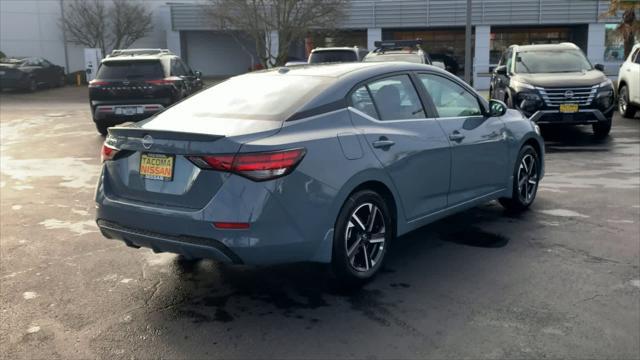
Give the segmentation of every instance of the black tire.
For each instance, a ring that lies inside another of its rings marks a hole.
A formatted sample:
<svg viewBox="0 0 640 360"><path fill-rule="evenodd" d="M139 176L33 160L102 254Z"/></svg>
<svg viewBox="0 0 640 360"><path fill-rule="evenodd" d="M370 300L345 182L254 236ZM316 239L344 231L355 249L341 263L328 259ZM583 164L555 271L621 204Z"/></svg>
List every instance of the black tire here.
<svg viewBox="0 0 640 360"><path fill-rule="evenodd" d="M60 75L60 78L57 84L54 85L57 87L62 87L66 86L66 76L64 75Z"/></svg>
<svg viewBox="0 0 640 360"><path fill-rule="evenodd" d="M628 118L633 118L635 114L639 109L633 105L629 102L629 98L628 87L623 84L619 90L618 101L618 110L623 117Z"/></svg>
<svg viewBox="0 0 640 360"><path fill-rule="evenodd" d="M96 123L96 128L99 133L103 136L106 136L108 132L108 126L98 123Z"/></svg>
<svg viewBox="0 0 640 360"><path fill-rule="evenodd" d="M531 145L524 145L521 149L519 155L514 167L513 180L513 190L511 198L503 198L499 199L500 204L509 212L521 212L526 210L534 201L537 194L541 166L539 154ZM522 180L523 184L526 188L519 186ZM536 183L532 183L528 180L530 180ZM528 164L524 165L523 161ZM532 168L532 163L534 167Z"/></svg>
<svg viewBox="0 0 640 360"><path fill-rule="evenodd" d="M595 136L599 139L605 138L609 135L612 125L612 118L608 119L604 122L600 122L592 124L592 128Z"/></svg>
<svg viewBox="0 0 640 360"><path fill-rule="evenodd" d="M336 221L334 234L332 260L331 268L335 279L339 285L361 285L373 278L382 266L388 247L394 236L395 226L388 205L382 196L372 190L362 190L353 194L347 199L340 212ZM372 224L370 215L373 211L374 216ZM365 216L368 219L362 220Z"/></svg>
<svg viewBox="0 0 640 360"><path fill-rule="evenodd" d="M26 91L29 92L34 92L38 90L38 84L35 79L31 78L28 81Z"/></svg>

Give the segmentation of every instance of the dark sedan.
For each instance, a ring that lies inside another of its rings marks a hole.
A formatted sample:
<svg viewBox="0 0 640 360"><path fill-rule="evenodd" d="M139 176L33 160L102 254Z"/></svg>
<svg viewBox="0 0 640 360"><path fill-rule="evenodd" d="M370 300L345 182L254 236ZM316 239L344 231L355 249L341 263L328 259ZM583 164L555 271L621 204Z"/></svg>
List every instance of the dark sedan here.
<svg viewBox="0 0 640 360"><path fill-rule="evenodd" d="M47 60L39 57L11 57L0 59L0 89L18 89L30 91L35 91L40 87L44 86L49 87L57 87L64 86L66 82L66 78L64 68L53 64Z"/></svg>

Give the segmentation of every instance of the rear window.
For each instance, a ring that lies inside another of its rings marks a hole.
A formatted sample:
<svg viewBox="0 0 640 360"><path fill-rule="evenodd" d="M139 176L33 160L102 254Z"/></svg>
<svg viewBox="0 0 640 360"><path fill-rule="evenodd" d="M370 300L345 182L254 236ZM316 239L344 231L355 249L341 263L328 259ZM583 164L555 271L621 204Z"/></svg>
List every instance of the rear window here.
<svg viewBox="0 0 640 360"><path fill-rule="evenodd" d="M159 124L165 119L170 119L177 115L183 121L197 121L223 119L282 120L292 115L315 95L326 88L331 82L332 78L307 76L284 75L272 73L262 73L258 74L250 74L232 78L197 94L163 112L167 117L160 116L153 122Z"/></svg>
<svg viewBox="0 0 640 360"><path fill-rule="evenodd" d="M99 68L96 78L103 80L124 79L133 80L138 79L147 80L164 78L164 72L160 61L155 60L145 61L136 60L138 61L119 61L103 62Z"/></svg>
<svg viewBox="0 0 640 360"><path fill-rule="evenodd" d="M313 64L320 63L345 62L357 62L358 60L356 53L354 51L344 50L328 50L326 51L317 51L312 53L310 57L309 63Z"/></svg>

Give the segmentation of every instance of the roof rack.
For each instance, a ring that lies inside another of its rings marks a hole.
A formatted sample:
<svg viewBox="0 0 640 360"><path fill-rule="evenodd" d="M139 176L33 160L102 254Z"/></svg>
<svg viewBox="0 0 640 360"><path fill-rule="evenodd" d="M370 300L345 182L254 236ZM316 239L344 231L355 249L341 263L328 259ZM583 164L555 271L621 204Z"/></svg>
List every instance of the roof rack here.
<svg viewBox="0 0 640 360"><path fill-rule="evenodd" d="M392 40L378 41L374 41L374 46L377 48L371 52L378 53L383 53L388 50L401 50L407 48L415 48L419 52L423 51L421 46L423 42L420 38L415 40Z"/></svg>
<svg viewBox="0 0 640 360"><path fill-rule="evenodd" d="M114 49L107 57L127 56L144 55L159 55L163 54L172 55L174 54L168 49L158 49L146 48L144 49Z"/></svg>

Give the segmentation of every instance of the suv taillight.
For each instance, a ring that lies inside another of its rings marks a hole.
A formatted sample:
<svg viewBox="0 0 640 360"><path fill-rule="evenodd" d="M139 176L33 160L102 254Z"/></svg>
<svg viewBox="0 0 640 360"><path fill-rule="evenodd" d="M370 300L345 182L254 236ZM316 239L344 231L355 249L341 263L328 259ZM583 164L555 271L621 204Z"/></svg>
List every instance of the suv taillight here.
<svg viewBox="0 0 640 360"><path fill-rule="evenodd" d="M119 150L104 143L102 147L101 154L101 161L103 162L111 160L115 157Z"/></svg>
<svg viewBox="0 0 640 360"><path fill-rule="evenodd" d="M107 81L95 80L96 79L89 81L89 88L94 88L104 86L112 84L111 83Z"/></svg>
<svg viewBox="0 0 640 360"><path fill-rule="evenodd" d="M223 155L189 156L189 160L199 167L205 169L209 169L234 173L248 178L255 181L264 181L274 179L288 174L295 169L306 153L305 149L301 148L279 151L255 153L239 153L235 155L223 154Z"/></svg>

